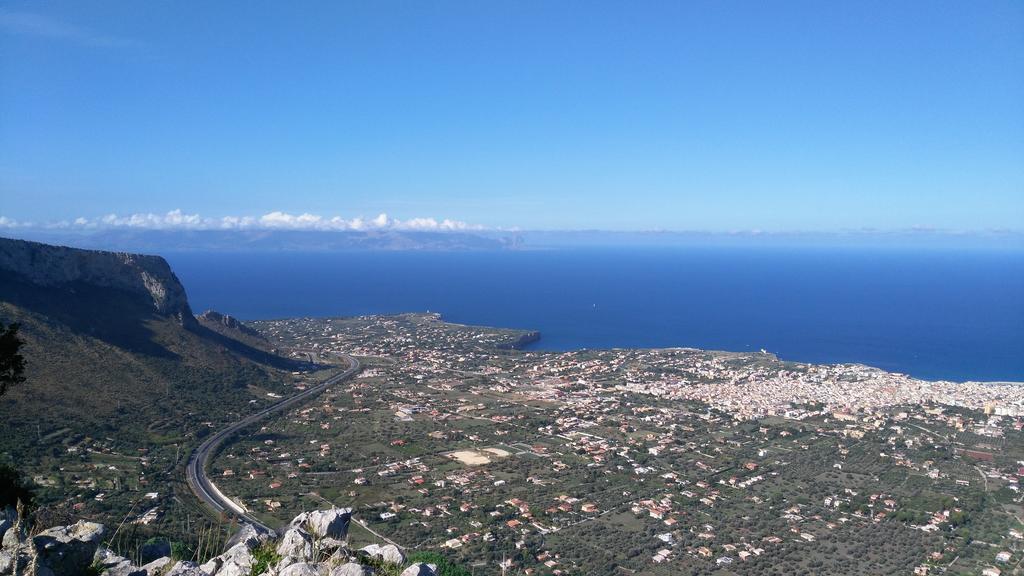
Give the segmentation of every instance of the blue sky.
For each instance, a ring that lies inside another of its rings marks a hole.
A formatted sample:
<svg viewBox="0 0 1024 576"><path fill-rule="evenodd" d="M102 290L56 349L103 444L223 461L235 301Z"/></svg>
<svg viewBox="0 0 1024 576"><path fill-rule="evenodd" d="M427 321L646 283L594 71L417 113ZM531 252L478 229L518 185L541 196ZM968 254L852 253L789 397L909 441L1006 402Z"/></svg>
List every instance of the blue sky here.
<svg viewBox="0 0 1024 576"><path fill-rule="evenodd" d="M164 226L172 209L203 222L305 213L346 223L383 214L407 223L419 218L528 229L808 230L929 228L975 230L1024 228L1024 2L934 2L695 2L304 2L299 11L289 2L0 2L0 218L7 223L81 220L95 226L106 215L157 214L148 221Z"/></svg>

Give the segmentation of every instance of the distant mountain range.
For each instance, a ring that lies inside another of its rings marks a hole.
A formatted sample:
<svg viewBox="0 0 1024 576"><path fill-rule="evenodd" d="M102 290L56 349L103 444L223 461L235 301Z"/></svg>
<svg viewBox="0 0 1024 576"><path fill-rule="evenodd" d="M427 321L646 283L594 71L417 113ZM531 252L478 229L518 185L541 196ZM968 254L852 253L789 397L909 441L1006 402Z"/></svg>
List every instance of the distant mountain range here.
<svg viewBox="0 0 1024 576"><path fill-rule="evenodd" d="M38 229L19 231L20 237L47 243L71 245L79 248L154 253L189 251L223 252L389 250L461 251L470 250L499 250L514 246L515 237L459 232L438 232L383 230L359 231L249 230L143 230L118 228L88 232L78 231L73 232Z"/></svg>
<svg viewBox="0 0 1024 576"><path fill-rule="evenodd" d="M925 229L889 230L852 230L829 232L778 232L744 231L729 232L679 231L528 230L423 231L387 229L342 231L261 229L239 230L214 230L115 228L92 230L44 228L0 228L0 235L88 249L125 251L147 253L196 252L265 252L284 251L307 252L380 251L480 251L602 247L670 247L693 246L724 247L895 247L1024 249L1024 232L999 230L967 232Z"/></svg>

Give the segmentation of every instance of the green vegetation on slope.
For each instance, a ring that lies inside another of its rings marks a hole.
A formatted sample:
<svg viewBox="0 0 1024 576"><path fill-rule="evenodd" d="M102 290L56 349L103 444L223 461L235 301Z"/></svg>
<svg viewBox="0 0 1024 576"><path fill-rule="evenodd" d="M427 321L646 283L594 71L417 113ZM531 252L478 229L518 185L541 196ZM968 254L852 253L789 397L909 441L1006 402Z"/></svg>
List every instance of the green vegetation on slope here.
<svg viewBox="0 0 1024 576"><path fill-rule="evenodd" d="M185 460L196 442L224 423L275 400L267 394L289 395L294 378L290 373L240 354L243 344L227 345L226 338L192 322L187 328L177 318L154 313L151 304L137 294L85 285L58 288L34 286L6 275L0 281L0 322L20 324L19 336L24 342L25 384L12 387L0 400L0 463L18 469L37 494L38 519L49 526L80 517L122 527L119 537L126 549L155 535L165 535L191 549L203 548L195 534L212 529L204 511L198 507L182 480Z"/></svg>

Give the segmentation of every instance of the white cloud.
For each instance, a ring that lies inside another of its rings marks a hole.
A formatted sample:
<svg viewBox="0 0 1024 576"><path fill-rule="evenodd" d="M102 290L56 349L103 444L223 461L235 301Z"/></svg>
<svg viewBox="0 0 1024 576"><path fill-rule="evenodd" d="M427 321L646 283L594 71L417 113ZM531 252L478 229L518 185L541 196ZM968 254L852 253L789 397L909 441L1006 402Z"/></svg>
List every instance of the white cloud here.
<svg viewBox="0 0 1024 576"><path fill-rule="evenodd" d="M382 213L372 218L358 216L346 219L340 216L327 217L309 213L293 214L280 211L274 211L258 216L237 216L205 217L198 214L188 214L176 209L164 214L140 213L121 216L113 213L97 218L79 217L71 221L63 221L47 224L43 227L85 230L112 229L168 230L286 230L331 231L399 230L418 231L449 231L484 230L482 226L472 225L456 220L417 217L405 220L396 219ZM0 216L0 228L32 227L31 223Z"/></svg>
<svg viewBox="0 0 1024 576"><path fill-rule="evenodd" d="M464 222L445 219L438 221L433 218L414 218L404 221L394 221L393 223L395 228L410 230L429 230L452 231L481 229L478 227L469 225Z"/></svg>

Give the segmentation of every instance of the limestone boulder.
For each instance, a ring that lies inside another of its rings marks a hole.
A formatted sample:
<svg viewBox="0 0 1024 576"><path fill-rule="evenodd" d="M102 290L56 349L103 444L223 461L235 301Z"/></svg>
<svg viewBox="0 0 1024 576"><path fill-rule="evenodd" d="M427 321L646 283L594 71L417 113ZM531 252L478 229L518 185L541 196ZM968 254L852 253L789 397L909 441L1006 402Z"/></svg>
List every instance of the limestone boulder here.
<svg viewBox="0 0 1024 576"><path fill-rule="evenodd" d="M436 569L438 568L433 564L422 564L413 564L401 572L400 576L437 576Z"/></svg>
<svg viewBox="0 0 1024 576"><path fill-rule="evenodd" d="M306 530L318 538L329 538L340 540L346 540L352 513L352 508L335 508L327 510L318 510L310 512L306 520Z"/></svg>
<svg viewBox="0 0 1024 576"><path fill-rule="evenodd" d="M105 530L103 525L85 521L80 521L73 525L52 528L44 531L32 538L35 560L35 570L38 575L51 573L57 576L83 574L91 565Z"/></svg>
<svg viewBox="0 0 1024 576"><path fill-rule="evenodd" d="M204 564L200 567L208 574L215 574L218 576L249 576L253 562L252 551L243 541L229 548L226 552Z"/></svg>
<svg viewBox="0 0 1024 576"><path fill-rule="evenodd" d="M22 526L13 523L5 532L0 540L0 545L3 549L10 550L16 548L26 540L26 535Z"/></svg>
<svg viewBox="0 0 1024 576"><path fill-rule="evenodd" d="M197 564L187 561L179 561L173 565L163 576L209 576Z"/></svg>
<svg viewBox="0 0 1024 576"><path fill-rule="evenodd" d="M170 557L165 556L156 559L142 566L142 568L147 576L160 576L171 566L172 562Z"/></svg>
<svg viewBox="0 0 1024 576"><path fill-rule="evenodd" d="M27 563L27 556L24 556L20 565L18 556L15 551L3 549L0 549L0 575L6 576L13 574L16 570L20 573L21 571Z"/></svg>
<svg viewBox="0 0 1024 576"><path fill-rule="evenodd" d="M335 567L330 570L329 576L370 576L372 573L371 569L354 562L350 562Z"/></svg>
<svg viewBox="0 0 1024 576"><path fill-rule="evenodd" d="M312 559L313 551L313 540L309 533L303 529L298 527L294 527L288 529L277 544L276 552L285 559L289 559L299 562L305 562Z"/></svg>
<svg viewBox="0 0 1024 576"><path fill-rule="evenodd" d="M405 556L397 546L389 544L383 546L376 544L372 544L360 550L370 556L373 556L390 563L400 565L404 564L406 560Z"/></svg>
<svg viewBox="0 0 1024 576"><path fill-rule="evenodd" d="M273 536L268 532L249 524L246 524L228 540L225 549L229 549L239 544L243 544L251 550L268 541Z"/></svg>
<svg viewBox="0 0 1024 576"><path fill-rule="evenodd" d="M0 511L0 542L2 542L5 535L9 529L13 528L17 519L16 511L12 507L8 506L1 510Z"/></svg>
<svg viewBox="0 0 1024 576"><path fill-rule="evenodd" d="M304 563L296 563L288 566L281 570L278 574L278 576L322 576L319 568L316 564Z"/></svg>
<svg viewBox="0 0 1024 576"><path fill-rule="evenodd" d="M143 568L136 566L128 559L115 553L107 548L101 547L95 552L93 563L105 576L147 576L148 573Z"/></svg>

